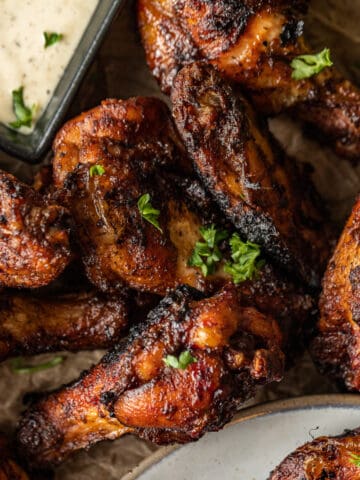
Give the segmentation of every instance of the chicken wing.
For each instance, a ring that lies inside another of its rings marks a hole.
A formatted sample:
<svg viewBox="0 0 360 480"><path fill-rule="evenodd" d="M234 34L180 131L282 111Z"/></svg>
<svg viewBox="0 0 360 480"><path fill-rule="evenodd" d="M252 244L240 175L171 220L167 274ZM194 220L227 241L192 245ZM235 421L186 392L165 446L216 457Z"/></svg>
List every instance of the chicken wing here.
<svg viewBox="0 0 360 480"><path fill-rule="evenodd" d="M318 285L329 255L331 234L318 200L314 196L310 179L302 174L293 159L289 159L257 119L253 110L244 98L236 96L232 89L219 76L212 66L197 62L183 68L175 78L172 94L174 117L188 151L202 180L223 212L245 238L262 246L274 261L296 274L310 285Z"/></svg>
<svg viewBox="0 0 360 480"><path fill-rule="evenodd" d="M320 301L320 317L315 334L311 344L311 353L321 372L334 378L350 390L360 391L360 198L359 198L347 223L329 265L323 281L323 290Z"/></svg>
<svg viewBox="0 0 360 480"><path fill-rule="evenodd" d="M70 260L69 235L69 215L66 209L43 198L30 187L24 184L8 173L0 171L0 286L33 288L43 286L49 283L62 272Z"/></svg>
<svg viewBox="0 0 360 480"><path fill-rule="evenodd" d="M327 68L317 75L299 80L292 79L291 61L300 55L308 54L309 50L303 38L303 17L308 5L308 0L249 0L245 1L227 0L138 0L138 16L140 30L149 66L165 92L169 93L176 73L184 65L200 59L205 59L217 68L223 76L242 85L249 93L257 108L267 114L276 114L288 108L327 138L327 143L333 143L339 154L356 159L360 159L360 91L335 70Z"/></svg>
<svg viewBox="0 0 360 480"><path fill-rule="evenodd" d="M100 106L68 122L59 132L54 143L55 158L53 164L55 186L64 192L64 202L69 208L75 220L77 238L80 244L84 264L89 280L102 290L123 289L125 285L137 289L163 295L170 289L182 284L187 284L202 290L213 282L213 278L204 279L199 270L188 266L188 262L196 242L199 238L199 228L214 219L213 211L192 171L192 167L165 104L159 100L148 98L135 98L124 101L118 100L107 100ZM141 210L138 202L148 196L149 217ZM153 210L156 217L151 217Z"/></svg>
<svg viewBox="0 0 360 480"><path fill-rule="evenodd" d="M241 306L241 296L234 285L229 285L209 299L190 287L180 287L165 299L150 313L146 322L133 329L129 337L103 358L99 364L81 376L79 380L37 401L22 417L17 435L19 450L32 467L43 467L60 462L71 453L105 439L114 439L129 432L159 444L194 441L208 431L218 430L232 417L243 401L253 394L257 386L282 379L284 358L281 348L281 332L273 317L263 315L254 308Z"/></svg>
<svg viewBox="0 0 360 480"><path fill-rule="evenodd" d="M324 480L328 479L337 480L360 480L360 428L352 431L348 431L344 434L336 437L320 437L300 447L288 456L270 475L269 480Z"/></svg>
<svg viewBox="0 0 360 480"><path fill-rule="evenodd" d="M61 350L76 351L88 349L107 348L116 344L125 334L129 327L131 315L131 301L126 294L108 295L91 292L52 296L40 296L3 292L0 296L0 361L10 357L21 355L30 355Z"/></svg>
<svg viewBox="0 0 360 480"><path fill-rule="evenodd" d="M12 457L12 453L11 453L4 435L0 434L0 480L29 480L28 475L23 471L21 467L16 464Z"/></svg>

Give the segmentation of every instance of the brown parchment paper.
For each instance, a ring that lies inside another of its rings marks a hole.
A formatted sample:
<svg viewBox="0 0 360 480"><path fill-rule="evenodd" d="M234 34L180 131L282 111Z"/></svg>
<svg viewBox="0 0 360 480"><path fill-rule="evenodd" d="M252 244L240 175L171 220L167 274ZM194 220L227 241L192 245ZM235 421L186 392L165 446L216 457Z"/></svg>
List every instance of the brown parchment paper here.
<svg viewBox="0 0 360 480"><path fill-rule="evenodd" d="M128 1L127 5L114 23L106 39L86 77L68 114L68 118L97 104L106 97L118 97L123 98L136 95L153 95L163 97L147 69L136 29L133 1ZM295 122L283 116L270 122L272 130L288 151L300 161L310 162L314 167L314 180L320 192L329 205L333 217L341 228L360 189L360 165L356 168L346 161L335 156L330 150L303 136L300 126ZM307 24L307 34L313 45L319 49L329 45L338 66L355 81L360 82L360 0L313 0ZM51 370L29 375L17 375L12 372L9 363L0 364L0 429L12 436L20 413L23 408L22 400L25 393L52 389L77 377L80 372L98 360L103 352L65 353L66 359L63 364ZM105 442L93 447L90 451L79 453L56 471L56 480L119 480L143 459L151 454L157 447L130 436L112 442ZM284 381L261 391L251 403L306 394L326 393L335 392L335 387L317 373L306 354L296 367L287 373ZM0 167L28 181L38 167L31 167L0 152Z"/></svg>

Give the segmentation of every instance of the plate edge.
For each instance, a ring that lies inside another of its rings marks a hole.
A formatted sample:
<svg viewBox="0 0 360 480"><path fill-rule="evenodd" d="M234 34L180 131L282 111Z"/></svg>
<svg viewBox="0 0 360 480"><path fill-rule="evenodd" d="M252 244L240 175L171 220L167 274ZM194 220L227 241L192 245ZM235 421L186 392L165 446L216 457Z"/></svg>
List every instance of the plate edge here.
<svg viewBox="0 0 360 480"><path fill-rule="evenodd" d="M291 411L305 410L315 408L329 407L339 408L343 407L356 408L360 408L360 396L356 394L325 394L321 395L314 395L302 396L272 401L253 406L247 407L237 413L234 419L225 426L224 428L256 418ZM141 474L182 446L183 445L172 445L161 448L151 455L143 460L139 465L122 477L122 480L137 480Z"/></svg>

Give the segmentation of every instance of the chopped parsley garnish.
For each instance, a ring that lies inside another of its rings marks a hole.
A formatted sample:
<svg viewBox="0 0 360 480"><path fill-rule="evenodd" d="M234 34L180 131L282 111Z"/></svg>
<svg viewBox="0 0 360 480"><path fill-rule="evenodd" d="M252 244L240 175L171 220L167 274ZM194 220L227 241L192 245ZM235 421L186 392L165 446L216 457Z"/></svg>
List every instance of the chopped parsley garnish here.
<svg viewBox="0 0 360 480"><path fill-rule="evenodd" d="M221 261L222 255L219 249L219 243L228 237L228 233L225 231L217 229L213 223L209 228L201 227L200 232L205 242L196 242L194 250L188 262L189 266L200 268L204 277L215 273L216 264Z"/></svg>
<svg viewBox="0 0 360 480"><path fill-rule="evenodd" d="M334 65L330 58L330 50L326 48L320 52L316 54L301 55L293 59L291 63L291 66L293 70L292 74L292 78L296 80L300 80L308 78L321 72L325 68Z"/></svg>
<svg viewBox="0 0 360 480"><path fill-rule="evenodd" d="M89 173L91 177L96 176L102 176L105 172L105 170L103 166L101 165L94 165L90 167L89 172Z"/></svg>
<svg viewBox="0 0 360 480"><path fill-rule="evenodd" d="M54 32L45 32L43 33L45 42L44 47L45 48L47 48L62 40L63 38L63 34Z"/></svg>
<svg viewBox="0 0 360 480"><path fill-rule="evenodd" d="M16 90L12 91L13 111L15 115L17 120L8 124L13 128L18 129L23 126L31 127L33 119L33 114L35 109L35 105L31 108L27 107L24 103L23 93L24 87L22 86Z"/></svg>
<svg viewBox="0 0 360 480"><path fill-rule="evenodd" d="M197 362L197 359L193 357L189 351L185 351L180 354L178 358L172 355L167 355L167 357L163 359L164 362L166 366L178 369L185 370L188 366L189 365Z"/></svg>
<svg viewBox="0 0 360 480"><path fill-rule="evenodd" d="M151 203L151 199L150 194L146 193L139 198L138 203L138 208L141 215L145 220L151 224L156 228L163 234L163 231L160 226L158 220L160 213L160 211L154 208Z"/></svg>
<svg viewBox="0 0 360 480"><path fill-rule="evenodd" d="M227 262L223 270L233 276L233 283L238 284L249 279L253 279L258 273L265 263L265 261L260 259L261 253L261 248L259 245L249 242L243 242L238 234L234 233L230 240L230 244L232 252L232 262Z"/></svg>
<svg viewBox="0 0 360 480"><path fill-rule="evenodd" d="M352 453L350 455L351 463L352 463L356 466L360 468L360 455L359 455Z"/></svg>
<svg viewBox="0 0 360 480"><path fill-rule="evenodd" d="M52 368L60 364L64 361L64 358L60 356L57 356L47 362L40 364L32 366L33 365L24 365L23 360L21 357L13 359L11 363L11 367L14 372L18 374L29 374L34 373Z"/></svg>

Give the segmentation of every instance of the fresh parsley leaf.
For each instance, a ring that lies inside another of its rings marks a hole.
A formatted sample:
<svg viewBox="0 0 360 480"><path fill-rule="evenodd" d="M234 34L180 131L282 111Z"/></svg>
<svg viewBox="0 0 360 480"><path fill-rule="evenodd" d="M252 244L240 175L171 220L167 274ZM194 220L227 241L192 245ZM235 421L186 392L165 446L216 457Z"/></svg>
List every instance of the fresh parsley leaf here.
<svg viewBox="0 0 360 480"><path fill-rule="evenodd" d="M17 120L8 124L13 128L17 129L23 126L31 127L33 119L33 114L35 107L31 109L24 104L23 93L24 87L22 86L16 90L12 91L13 111L15 115Z"/></svg>
<svg viewBox="0 0 360 480"><path fill-rule="evenodd" d="M219 243L228 237L228 233L222 230L218 230L213 223L209 228L201 227L200 232L205 242L196 242L194 250L188 262L189 266L200 268L204 277L214 273L215 271L216 263L220 262L222 258L222 255L219 249Z"/></svg>
<svg viewBox="0 0 360 480"><path fill-rule="evenodd" d="M356 466L360 468L360 455L359 455L352 453L350 455L351 463L352 463Z"/></svg>
<svg viewBox="0 0 360 480"><path fill-rule="evenodd" d="M223 270L233 276L233 283L238 284L247 280L248 279L253 279L258 273L265 263L265 261L258 258L261 256L261 248L259 245L249 242L243 242L238 234L236 233L231 236L230 243L232 254L232 262L227 262Z"/></svg>
<svg viewBox="0 0 360 480"><path fill-rule="evenodd" d="M166 366L173 368L184 370L191 364L197 362L197 359L193 357L189 351L185 351L180 354L178 358L172 355L167 355L167 357L163 359L164 362Z"/></svg>
<svg viewBox="0 0 360 480"><path fill-rule="evenodd" d="M54 32L43 32L45 42L44 47L45 48L47 48L60 41L63 39L63 34Z"/></svg>
<svg viewBox="0 0 360 480"><path fill-rule="evenodd" d="M326 48L317 54L301 55L293 59L291 63L292 69L293 67L292 78L296 80L300 80L308 78L321 72L325 68L334 65L330 58L330 50Z"/></svg>
<svg viewBox="0 0 360 480"><path fill-rule="evenodd" d="M151 204L151 199L150 194L146 193L139 198L138 203L138 208L140 213L142 217L156 228L162 233L164 233L159 224L158 218L160 214L160 211L154 208Z"/></svg>
<svg viewBox="0 0 360 480"><path fill-rule="evenodd" d="M105 172L105 170L103 166L101 165L92 165L89 170L89 173L91 177L99 175L100 176L102 176Z"/></svg>
<svg viewBox="0 0 360 480"><path fill-rule="evenodd" d="M12 360L11 365L13 372L20 374L29 374L34 373L52 368L60 364L64 361L64 357L58 356L47 362L37 365L32 366L23 364L23 359L20 357Z"/></svg>

